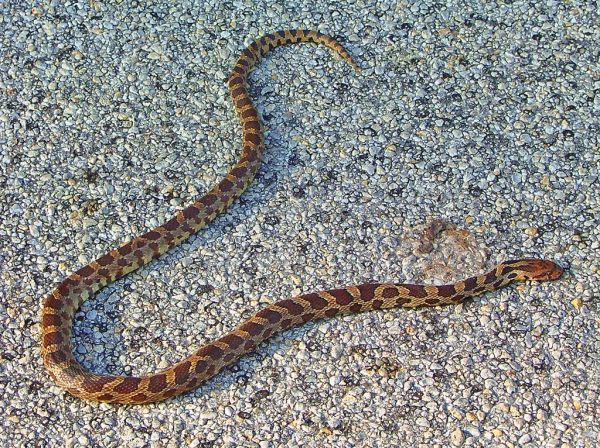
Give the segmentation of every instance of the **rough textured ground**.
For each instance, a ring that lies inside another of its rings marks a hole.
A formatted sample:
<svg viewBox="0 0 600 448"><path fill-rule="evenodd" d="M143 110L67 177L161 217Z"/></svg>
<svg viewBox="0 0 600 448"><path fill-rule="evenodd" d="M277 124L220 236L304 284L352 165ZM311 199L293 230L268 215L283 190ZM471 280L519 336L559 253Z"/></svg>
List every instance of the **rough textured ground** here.
<svg viewBox="0 0 600 448"><path fill-rule="evenodd" d="M600 365L600 241L599 176L600 56L597 6L590 2L501 2L475 6L425 0L420 2L218 2L213 5L185 2L44 2L34 9L15 1L0 5L0 326L0 445L9 446L205 447L511 446L590 447L598 440ZM334 319L285 332L193 392L159 404L141 407L102 406L72 398L52 384L43 368L38 350L38 322L41 299L70 271L167 218L220 178L236 158L241 137L224 81L239 51L254 38L277 29L302 26L337 35L365 68L359 75L323 48L306 45L275 51L251 76L252 92L267 128L267 157L255 183L230 211L176 251L110 287L84 305L74 326L78 359L93 370L126 374L153 371L181 358L198 345L227 330L265 304L297 293L369 280L438 282L478 273L501 259L525 256L549 257L569 269L561 281L511 287L458 307L413 311L395 310Z"/></svg>

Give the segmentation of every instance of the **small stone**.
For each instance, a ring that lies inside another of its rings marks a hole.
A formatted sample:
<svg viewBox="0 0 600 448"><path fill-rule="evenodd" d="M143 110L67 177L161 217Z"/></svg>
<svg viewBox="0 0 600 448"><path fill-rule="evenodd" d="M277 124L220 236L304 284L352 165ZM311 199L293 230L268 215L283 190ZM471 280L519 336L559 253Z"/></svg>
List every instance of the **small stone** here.
<svg viewBox="0 0 600 448"><path fill-rule="evenodd" d="M458 428L457 428L451 433L450 437L451 439L451 443L456 446L459 446L463 444L465 439L463 432Z"/></svg>
<svg viewBox="0 0 600 448"><path fill-rule="evenodd" d="M535 227L527 227L524 231L528 236L533 237L538 235L539 229Z"/></svg>

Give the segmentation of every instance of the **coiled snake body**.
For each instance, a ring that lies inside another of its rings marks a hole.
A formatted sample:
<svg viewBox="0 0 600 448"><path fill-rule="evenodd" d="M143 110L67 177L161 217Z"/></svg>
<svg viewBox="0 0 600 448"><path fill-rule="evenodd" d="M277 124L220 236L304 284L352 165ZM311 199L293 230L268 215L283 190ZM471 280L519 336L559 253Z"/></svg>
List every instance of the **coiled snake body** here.
<svg viewBox="0 0 600 448"><path fill-rule="evenodd" d="M83 368L72 356L71 331L74 313L83 301L106 285L158 257L193 234L227 208L251 183L258 169L264 148L264 141L259 117L247 91L247 74L260 58L277 46L300 42L311 42L324 45L332 49L354 67L359 68L348 52L331 37L314 31L286 30L267 35L254 42L242 52L228 80L230 92L243 129L243 145L240 159L221 181L202 197L166 222L92 262L67 277L44 301L41 319L42 354L44 363L52 378L74 396L98 401L129 404L159 401L195 388L275 333L312 320L344 314L398 307L410 308L461 303L465 298L502 287L514 281L533 280L552 280L560 277L562 269L551 261L532 259L515 260L500 264L486 274L464 280L451 285L433 286L406 284L365 284L301 295L280 301L266 307L225 335L203 346L182 361L157 373L139 377L96 374Z"/></svg>

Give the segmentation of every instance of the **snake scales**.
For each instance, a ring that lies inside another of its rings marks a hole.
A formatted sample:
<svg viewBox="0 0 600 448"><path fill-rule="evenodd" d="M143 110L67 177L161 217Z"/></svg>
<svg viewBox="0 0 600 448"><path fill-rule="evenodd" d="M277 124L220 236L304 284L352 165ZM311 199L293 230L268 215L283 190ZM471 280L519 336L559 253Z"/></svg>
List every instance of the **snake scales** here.
<svg viewBox="0 0 600 448"><path fill-rule="evenodd" d="M490 272L449 285L431 286L408 284L365 284L301 295L274 303L261 310L224 336L206 344L180 362L159 372L142 377L103 375L88 371L73 358L71 343L72 317L82 302L101 288L163 254L193 234L227 208L251 183L258 169L264 148L264 139L259 118L247 91L247 77L250 70L263 56L276 47L297 42L311 42L324 45L332 49L354 67L359 68L348 52L331 37L314 31L286 30L267 35L254 42L242 52L227 81L243 131L243 145L240 159L220 182L202 197L166 222L90 263L66 278L44 301L41 319L41 337L43 361L51 377L62 387L75 396L98 401L131 404L159 401L195 388L275 333L312 320L344 314L398 307L410 308L461 303L466 298L502 287L514 281L535 280L553 280L560 277L562 269L551 261L532 259L509 261L496 266Z"/></svg>

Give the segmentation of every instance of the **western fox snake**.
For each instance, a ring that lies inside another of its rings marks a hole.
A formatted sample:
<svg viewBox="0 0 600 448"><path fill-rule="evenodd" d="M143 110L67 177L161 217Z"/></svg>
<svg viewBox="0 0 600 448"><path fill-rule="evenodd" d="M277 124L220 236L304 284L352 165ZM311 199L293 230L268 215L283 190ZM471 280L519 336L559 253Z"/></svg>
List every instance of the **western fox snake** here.
<svg viewBox="0 0 600 448"><path fill-rule="evenodd" d="M264 148L264 140L259 117L247 91L247 77L250 70L265 54L278 46L300 42L314 42L331 48L353 67L358 68L349 53L333 38L315 31L299 30L286 30L267 35L255 41L242 52L227 81L243 131L243 145L240 159L224 178L202 197L166 222L90 263L64 279L44 301L41 319L42 357L49 374L59 385L75 396L98 401L131 404L159 401L195 388L275 333L308 321L343 314L398 307L408 308L461 303L465 298L502 287L514 281L533 280L553 280L560 277L562 269L551 261L535 259L509 261L498 265L486 274L443 286L431 286L408 284L365 284L301 295L280 301L266 307L225 335L203 346L182 361L162 371L142 377L102 375L87 371L73 357L71 343L72 317L82 302L101 288L163 254L193 234L226 209L251 183L258 169Z"/></svg>

